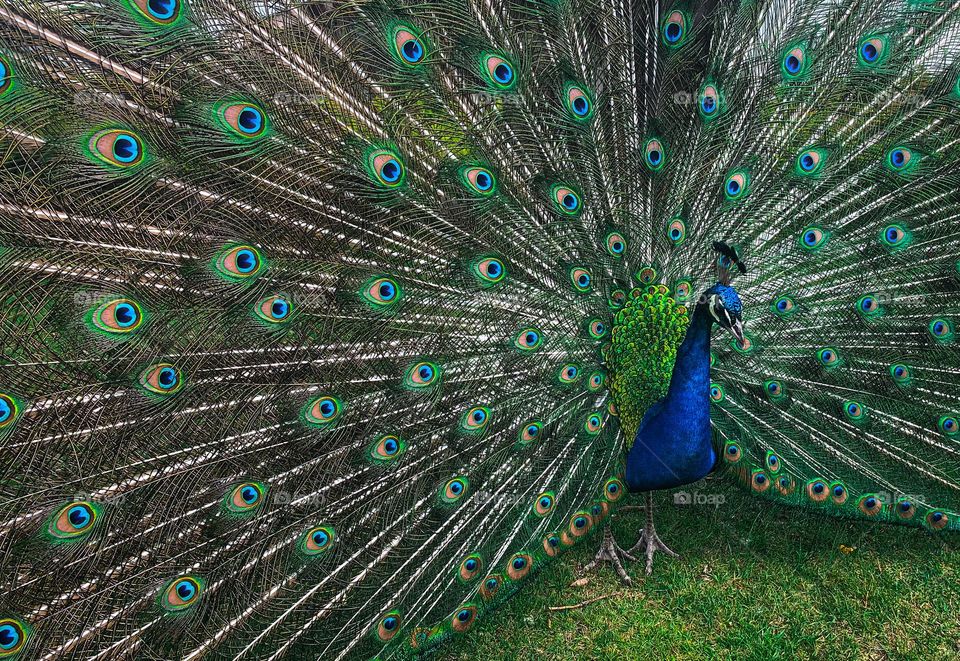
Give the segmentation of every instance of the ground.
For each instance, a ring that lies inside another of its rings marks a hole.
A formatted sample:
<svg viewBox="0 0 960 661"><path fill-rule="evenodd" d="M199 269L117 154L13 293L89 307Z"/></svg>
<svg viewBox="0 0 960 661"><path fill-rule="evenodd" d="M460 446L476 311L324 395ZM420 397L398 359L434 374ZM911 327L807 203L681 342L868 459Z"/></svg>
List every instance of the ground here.
<svg viewBox="0 0 960 661"><path fill-rule="evenodd" d="M674 505L671 493L658 494L656 525L661 536L682 557L678 560L657 554L653 577L644 577L642 565L628 565L635 586L624 589L608 567L582 587L569 587L596 550L599 534L543 571L498 611L480 621L471 632L448 646L439 657L444 660L609 659L866 659L960 659L960 536L937 536L923 530L823 517L795 508L787 508L749 496L733 485L712 479L697 486L698 500L714 504ZM622 544L631 546L642 525L643 512L621 514L613 526ZM573 610L547 611L547 607L577 604L604 595L614 595Z"/></svg>

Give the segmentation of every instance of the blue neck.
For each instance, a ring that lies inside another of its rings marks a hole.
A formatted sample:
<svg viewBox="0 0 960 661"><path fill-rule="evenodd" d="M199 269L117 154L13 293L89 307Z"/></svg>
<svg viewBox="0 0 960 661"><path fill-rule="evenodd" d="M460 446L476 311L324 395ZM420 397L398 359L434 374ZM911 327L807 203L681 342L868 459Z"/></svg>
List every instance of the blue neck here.
<svg viewBox="0 0 960 661"><path fill-rule="evenodd" d="M640 491L670 488L697 481L706 475L713 467L716 461L710 425L710 340L713 321L705 304L699 304L696 309L684 340L678 351L667 395L660 403L650 409L642 422L627 458L626 479L631 490Z"/></svg>

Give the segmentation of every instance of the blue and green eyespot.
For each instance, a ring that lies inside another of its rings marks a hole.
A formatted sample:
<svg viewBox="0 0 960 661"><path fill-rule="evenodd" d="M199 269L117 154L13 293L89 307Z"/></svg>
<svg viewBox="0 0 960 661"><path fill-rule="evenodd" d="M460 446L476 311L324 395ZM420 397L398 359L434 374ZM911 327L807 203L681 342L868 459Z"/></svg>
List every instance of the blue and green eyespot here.
<svg viewBox="0 0 960 661"><path fill-rule="evenodd" d="M877 67L883 64L888 58L891 50L890 46L889 39L886 35L870 35L861 39L857 48L857 58L860 64L867 67Z"/></svg>
<svg viewBox="0 0 960 661"><path fill-rule="evenodd" d="M953 437L960 435L960 423L956 417L952 415L948 415L946 416L940 416L938 423L938 427L940 431L948 436Z"/></svg>
<svg viewBox="0 0 960 661"><path fill-rule="evenodd" d="M399 458L406 450L406 444L398 437L392 434L388 434L380 437L373 443L369 450L369 456L372 461L379 464L387 464Z"/></svg>
<svg viewBox="0 0 960 661"><path fill-rule="evenodd" d="M468 490L469 486L469 482L466 477L459 476L449 480L441 487L439 496L441 501L447 504L452 504L460 500Z"/></svg>
<svg viewBox="0 0 960 661"><path fill-rule="evenodd" d="M497 188L497 181L495 175L487 168L477 165L460 167L459 174L461 181L470 192L481 197L488 197L494 194Z"/></svg>
<svg viewBox="0 0 960 661"><path fill-rule="evenodd" d="M905 225L901 223L892 223L882 228L879 234L879 239L882 245L892 251L900 250L907 247L912 240L912 235Z"/></svg>
<svg viewBox="0 0 960 661"><path fill-rule="evenodd" d="M27 625L19 619L9 618L0 618L0 658L12 657L19 654L23 650L31 636L31 631Z"/></svg>
<svg viewBox="0 0 960 661"><path fill-rule="evenodd" d="M405 65L413 67L422 64L427 57L428 51L425 40L417 29L407 24L397 24L391 27L390 41L392 42L393 52L399 62Z"/></svg>
<svg viewBox="0 0 960 661"><path fill-rule="evenodd" d="M185 611L193 607L199 602L205 586L204 582L200 577L193 575L183 575L168 582L165 588L161 591L159 599L160 606L166 611L172 613L177 613Z"/></svg>
<svg viewBox="0 0 960 661"><path fill-rule="evenodd" d="M795 171L799 176L810 177L820 174L825 166L827 160L828 154L827 150L817 147L812 147L806 149L799 154L796 160L795 167Z"/></svg>
<svg viewBox="0 0 960 661"><path fill-rule="evenodd" d="M402 160L394 150L386 148L373 148L366 154L365 165L367 170L375 184L387 188L397 188L405 182L406 171Z"/></svg>
<svg viewBox="0 0 960 661"><path fill-rule="evenodd" d="M257 319L272 325L281 324L289 320L293 313L293 304L283 295L275 295L264 298L254 305L254 313Z"/></svg>
<svg viewBox="0 0 960 661"><path fill-rule="evenodd" d="M260 138L266 135L270 124L267 115L259 105L251 102L225 101L216 106L214 112L215 119L222 127L226 129L229 135L244 141Z"/></svg>
<svg viewBox="0 0 960 661"><path fill-rule="evenodd" d="M605 247L609 255L617 258L622 257L626 250L626 241L622 234L615 232L609 232L605 239Z"/></svg>
<svg viewBox="0 0 960 661"><path fill-rule="evenodd" d="M381 642L386 643L393 639L401 630L403 619L400 611L395 609L386 613L378 622L374 629L374 634Z"/></svg>
<svg viewBox="0 0 960 661"><path fill-rule="evenodd" d="M900 386L907 386L912 383L913 375L912 369L908 365L900 363L896 363L889 366L889 372L891 377L896 384Z"/></svg>
<svg viewBox="0 0 960 661"><path fill-rule="evenodd" d="M886 167L893 172L900 174L909 174L915 171L919 165L921 160L921 155L909 147L904 145L900 145L892 148L887 152L885 160Z"/></svg>
<svg viewBox="0 0 960 661"><path fill-rule="evenodd" d="M860 315L867 319L878 318L884 314L885 309L880 303L880 298L875 294L865 294L856 301L855 308Z"/></svg>
<svg viewBox="0 0 960 661"><path fill-rule="evenodd" d="M808 51L808 47L805 43L801 42L788 46L781 59L781 72L785 79L790 80L794 80L804 77L809 71L812 59Z"/></svg>
<svg viewBox="0 0 960 661"><path fill-rule="evenodd" d="M155 395L168 396L177 393L184 385L185 379L180 369L170 363L159 363L148 367L139 375L138 384L148 393Z"/></svg>
<svg viewBox="0 0 960 661"><path fill-rule="evenodd" d="M514 345L516 348L526 352L530 351L534 351L540 348L543 343L543 335L538 328L528 327L521 330L517 335L514 341Z"/></svg>
<svg viewBox="0 0 960 661"><path fill-rule="evenodd" d="M488 425L491 418L491 412L489 408L481 406L476 406L471 408L462 416L460 424L462 430L468 433L481 433Z"/></svg>
<svg viewBox="0 0 960 661"><path fill-rule="evenodd" d="M763 383L764 392L769 399L774 402L779 402L784 400L787 396L786 386L783 381L775 379L769 379Z"/></svg>
<svg viewBox="0 0 960 661"><path fill-rule="evenodd" d="M569 83L565 86L564 93L564 101L567 109L572 118L579 122L585 122L592 118L594 111L594 105L591 94L582 86L573 83Z"/></svg>
<svg viewBox="0 0 960 661"><path fill-rule="evenodd" d="M477 261L473 265L473 272L480 280L483 285L493 285L501 282L506 278L507 270L503 261L495 257L484 257Z"/></svg>
<svg viewBox="0 0 960 661"><path fill-rule="evenodd" d="M669 242L675 246L680 246L684 241L686 237L686 224L682 218L677 217L668 222L666 228L666 235Z"/></svg>
<svg viewBox="0 0 960 661"><path fill-rule="evenodd" d="M654 172L659 171L664 165L666 161L666 150L661 140L655 137L647 140L644 146L644 160L648 169Z"/></svg>
<svg viewBox="0 0 960 661"><path fill-rule="evenodd" d="M401 288L397 281L387 276L376 276L365 283L360 290L360 294L363 299L375 309L383 309L395 305L402 297L403 293Z"/></svg>
<svg viewBox="0 0 960 661"><path fill-rule="evenodd" d="M93 501L74 501L62 506L49 517L45 529L52 542L72 542L86 537L95 527L101 514L100 506Z"/></svg>
<svg viewBox="0 0 960 661"><path fill-rule="evenodd" d="M316 427L325 428L330 426L339 419L343 411L343 405L340 399L331 395L323 395L310 401L301 411L301 416L307 424Z"/></svg>
<svg viewBox="0 0 960 661"><path fill-rule="evenodd" d="M843 403L842 408L844 414L848 420L855 423L859 423L865 420L867 414L867 410L863 405L858 402L852 401L847 401Z"/></svg>
<svg viewBox="0 0 960 661"><path fill-rule="evenodd" d="M831 370L840 366L842 361L839 353L834 347L825 347L817 351L817 359L824 368Z"/></svg>
<svg viewBox="0 0 960 661"><path fill-rule="evenodd" d="M429 387L439 383L441 374L441 368L435 363L427 361L420 361L410 366L407 370L404 377L404 384L407 388L414 389L420 389Z"/></svg>
<svg viewBox="0 0 960 661"><path fill-rule="evenodd" d="M940 317L936 317L929 322L928 326L928 330L931 336L937 341L943 343L949 343L953 341L955 335L953 323L948 319Z"/></svg>
<svg viewBox="0 0 960 661"><path fill-rule="evenodd" d="M709 122L719 116L723 109L724 101L719 89L714 83L708 81L704 83L699 92L697 109L700 116L705 122Z"/></svg>
<svg viewBox="0 0 960 661"><path fill-rule="evenodd" d="M229 280L240 281L252 279L264 271L266 265L263 257L259 250L252 246L242 244L238 245L234 244L225 246L215 257L213 261L214 268L218 274Z"/></svg>
<svg viewBox="0 0 960 661"><path fill-rule="evenodd" d="M537 496L537 497L532 508L532 513L541 518L550 514L553 510L555 503L555 496L554 492L544 492Z"/></svg>
<svg viewBox="0 0 960 661"><path fill-rule="evenodd" d="M541 437L543 429L543 424L539 421L533 420L522 425L518 432L518 443L521 445L527 445L537 440Z"/></svg>
<svg viewBox="0 0 960 661"><path fill-rule="evenodd" d="M14 70L9 60L0 52L0 96L2 96L9 92L13 89L15 80Z"/></svg>
<svg viewBox="0 0 960 661"><path fill-rule="evenodd" d="M13 425L19 416L21 406L18 400L11 395L6 393L0 393L0 430Z"/></svg>
<svg viewBox="0 0 960 661"><path fill-rule="evenodd" d="M730 201L735 201L743 199L749 195L751 182L750 173L744 169L732 171L727 177L724 184L724 194L726 199Z"/></svg>
<svg viewBox="0 0 960 661"><path fill-rule="evenodd" d="M772 302L770 308L772 313L777 316L786 318L795 314L798 309L796 302L790 295L781 295Z"/></svg>
<svg viewBox="0 0 960 661"><path fill-rule="evenodd" d="M103 302L95 308L89 311L86 317L93 329L114 336L122 336L136 331L142 324L144 320L144 314L140 305L134 300L127 298L113 298Z"/></svg>
<svg viewBox="0 0 960 661"><path fill-rule="evenodd" d="M224 497L224 506L227 511L234 514L240 514L252 512L263 505L267 489L265 484L257 482L244 482L231 489Z"/></svg>
<svg viewBox="0 0 960 661"><path fill-rule="evenodd" d="M556 184L551 187L550 194L550 198L556 208L561 214L569 216L575 216L580 214L582 210L582 200L580 194L571 187L563 184Z"/></svg>
<svg viewBox="0 0 960 661"><path fill-rule="evenodd" d="M558 381L562 384L567 385L574 383L580 378L580 368L574 364L565 364L560 369L557 376Z"/></svg>
<svg viewBox="0 0 960 661"><path fill-rule="evenodd" d="M303 533L298 541L298 548L303 555L310 557L315 557L328 552L333 548L336 538L335 530L329 526L316 526L307 530Z"/></svg>
<svg viewBox="0 0 960 661"><path fill-rule="evenodd" d="M592 282L592 277L590 273L587 269L580 267L575 267L570 270L570 278L576 291L583 293L590 290Z"/></svg>
<svg viewBox="0 0 960 661"><path fill-rule="evenodd" d="M132 169L144 163L147 157L147 149L141 138L132 131L116 128L109 128L90 135L86 142L88 153L94 161L119 169Z"/></svg>
<svg viewBox="0 0 960 661"><path fill-rule="evenodd" d="M128 0L129 4L135 9L136 15L142 19L146 19L146 24L158 26L168 26L178 21L182 14L182 6L180 0Z"/></svg>
<svg viewBox="0 0 960 661"><path fill-rule="evenodd" d="M830 233L822 227L816 226L809 226L802 231L798 239L801 247L806 251L813 252L820 250L827 244L830 238Z"/></svg>
<svg viewBox="0 0 960 661"><path fill-rule="evenodd" d="M516 72L513 63L508 60L505 56L491 53L487 53L481 57L482 63L482 72L486 80L494 89L503 90L510 90L515 87L517 80Z"/></svg>
<svg viewBox="0 0 960 661"><path fill-rule="evenodd" d="M674 10L666 15L661 24L660 32L662 43L668 48L673 49L678 48L684 44L688 39L690 28L690 18L684 11Z"/></svg>

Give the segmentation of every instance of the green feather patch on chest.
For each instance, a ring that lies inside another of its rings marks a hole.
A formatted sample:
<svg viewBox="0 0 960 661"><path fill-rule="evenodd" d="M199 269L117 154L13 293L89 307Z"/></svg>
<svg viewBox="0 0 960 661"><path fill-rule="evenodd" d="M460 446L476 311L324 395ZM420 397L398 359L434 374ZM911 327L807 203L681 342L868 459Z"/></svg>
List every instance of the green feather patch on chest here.
<svg viewBox="0 0 960 661"><path fill-rule="evenodd" d="M617 312L612 332L612 342L607 351L606 359L610 373L610 386L624 433L632 439L648 407L666 395L678 349L683 340L689 321L687 308L677 303L664 285L652 285L644 289L638 288L632 290L623 308Z"/></svg>

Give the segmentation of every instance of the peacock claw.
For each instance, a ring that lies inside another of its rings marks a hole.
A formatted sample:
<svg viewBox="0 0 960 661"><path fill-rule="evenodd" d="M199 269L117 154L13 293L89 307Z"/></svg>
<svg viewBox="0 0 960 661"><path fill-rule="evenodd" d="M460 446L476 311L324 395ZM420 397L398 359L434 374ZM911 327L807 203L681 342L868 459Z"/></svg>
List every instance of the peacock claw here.
<svg viewBox="0 0 960 661"><path fill-rule="evenodd" d="M612 533L610 526L608 525L604 528L603 538L600 548L592 561L585 565L584 571L591 571L604 563L610 562L623 584L628 586L632 585L632 581L623 566L621 557L632 562L638 559L619 546Z"/></svg>
<svg viewBox="0 0 960 661"><path fill-rule="evenodd" d="M671 549L661 540L656 531L653 520L653 505L652 492L647 492L646 497L646 524L637 543L627 552L627 556L642 549L645 553L646 561L645 571L647 575L652 574L654 553L661 551L672 557L679 557L678 554Z"/></svg>

